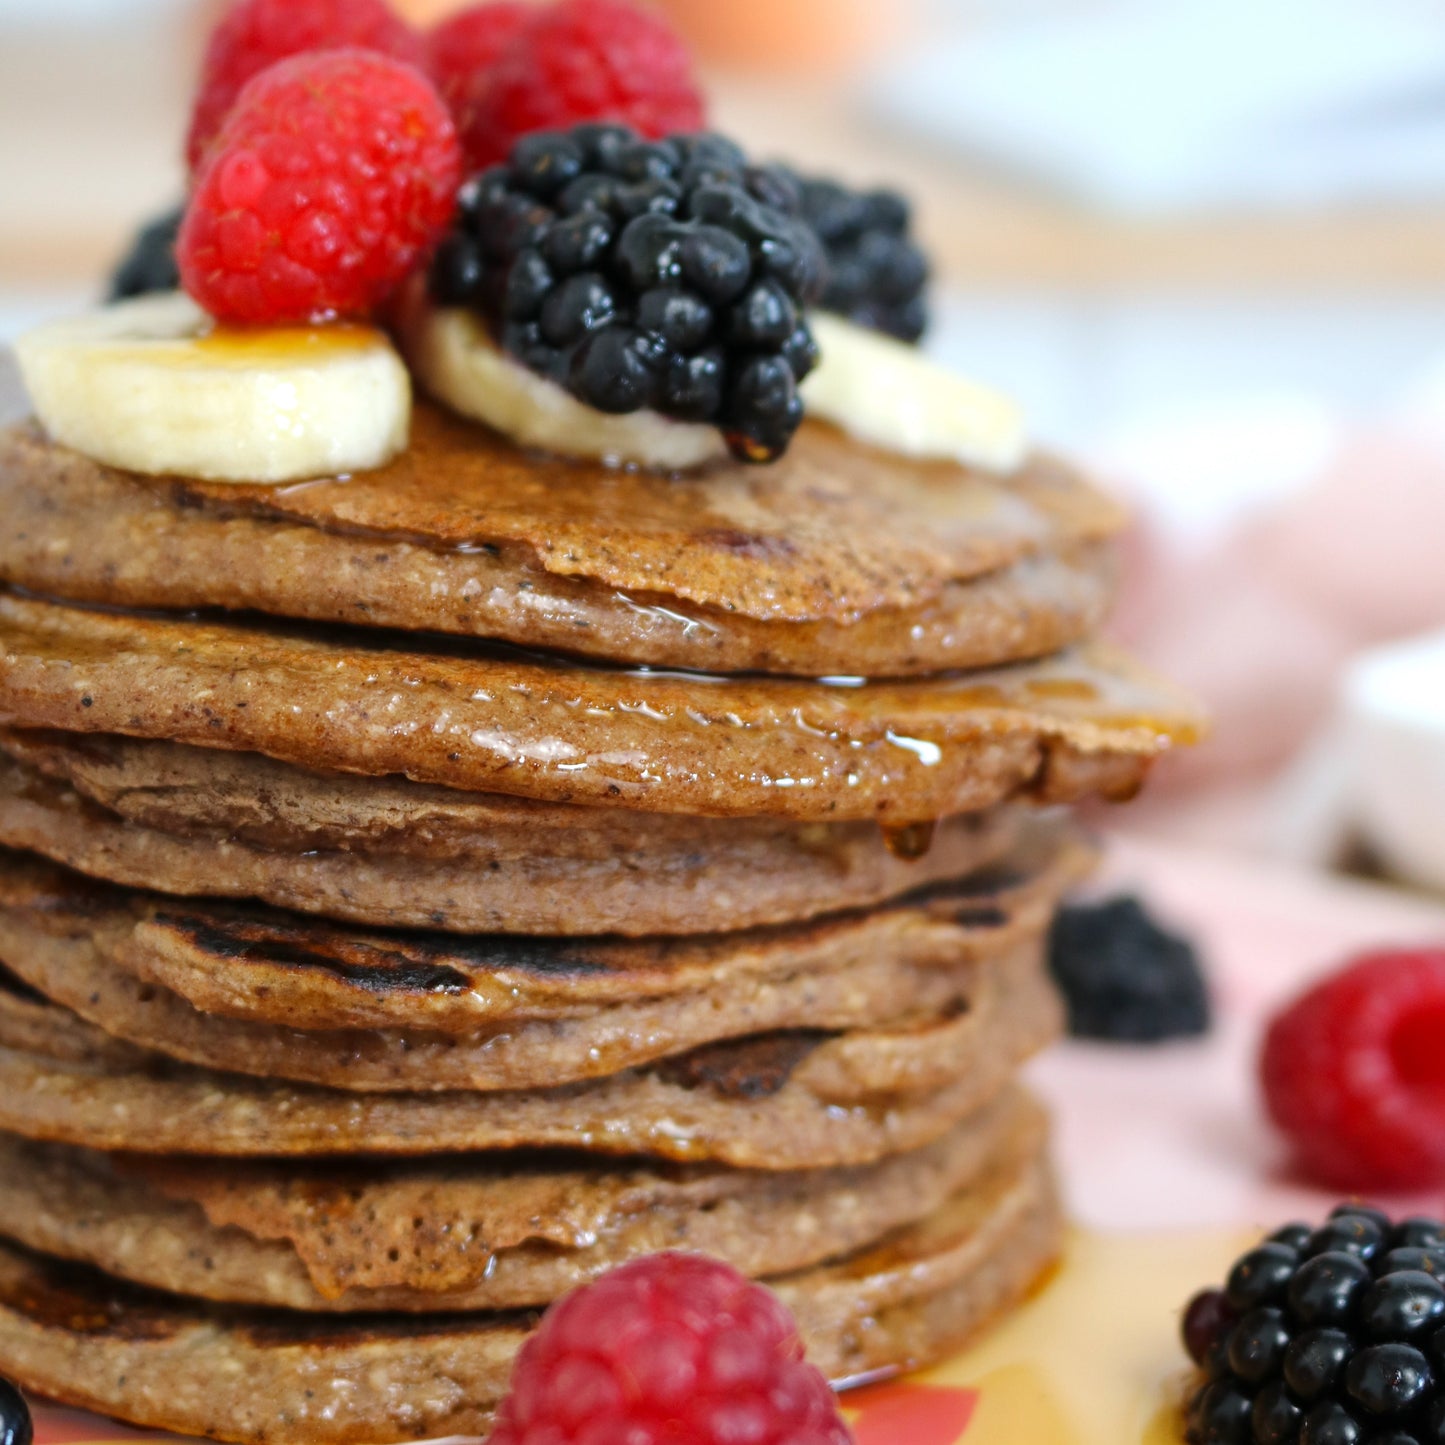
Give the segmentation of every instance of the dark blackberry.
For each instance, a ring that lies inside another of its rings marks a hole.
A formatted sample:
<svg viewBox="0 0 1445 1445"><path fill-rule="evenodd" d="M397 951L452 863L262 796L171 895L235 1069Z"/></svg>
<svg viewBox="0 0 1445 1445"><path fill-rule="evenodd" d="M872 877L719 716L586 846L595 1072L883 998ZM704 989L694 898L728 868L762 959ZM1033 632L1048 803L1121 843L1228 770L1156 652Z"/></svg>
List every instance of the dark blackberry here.
<svg viewBox="0 0 1445 1445"><path fill-rule="evenodd" d="M1445 1286L1431 1271L1397 1266L1442 1247L1445 1229L1438 1220L1411 1219L1397 1224L1381 1211L1345 1204L1318 1230L1290 1224L1236 1261L1224 1290L1205 1290L1186 1309L1182 1327L1186 1348L1202 1374L1187 1413L1187 1439L1191 1445L1445 1445Z"/></svg>
<svg viewBox="0 0 1445 1445"><path fill-rule="evenodd" d="M1135 898L1120 898L1102 904L1064 908L1055 920L1050 939L1050 967L1067 1003L1070 1033L1078 1037L1146 1044L1202 1034L1210 1027L1210 1008L1206 984L1194 949L1186 940L1162 929Z"/></svg>
<svg viewBox="0 0 1445 1445"><path fill-rule="evenodd" d="M918 342L927 327L926 289L930 273L926 256L909 234L911 217L908 203L898 194L885 190L855 192L830 179L800 178L795 181L803 216L819 236L828 257L827 280L820 304L825 309L908 342Z"/></svg>
<svg viewBox="0 0 1445 1445"><path fill-rule="evenodd" d="M33 1445L33 1421L28 1405L17 1387L7 1379L0 1377L0 1445Z"/></svg>
<svg viewBox="0 0 1445 1445"><path fill-rule="evenodd" d="M732 142L708 134L645 142L621 126L589 125L525 137L506 163L475 176L464 189L456 227L437 252L430 275L431 296L441 305L470 307L483 317L506 349L592 407L615 414L651 408L676 419L717 425L736 455L751 461L770 461L784 452L803 415L797 386L818 360L804 311L821 289L825 262L820 242L798 214L798 192L788 175L751 164Z"/></svg>
<svg viewBox="0 0 1445 1445"><path fill-rule="evenodd" d="M175 244L183 213L182 208L177 208L149 222L137 233L127 254L114 271L110 280L109 299L114 301L151 293L177 290L181 284L175 256Z"/></svg>

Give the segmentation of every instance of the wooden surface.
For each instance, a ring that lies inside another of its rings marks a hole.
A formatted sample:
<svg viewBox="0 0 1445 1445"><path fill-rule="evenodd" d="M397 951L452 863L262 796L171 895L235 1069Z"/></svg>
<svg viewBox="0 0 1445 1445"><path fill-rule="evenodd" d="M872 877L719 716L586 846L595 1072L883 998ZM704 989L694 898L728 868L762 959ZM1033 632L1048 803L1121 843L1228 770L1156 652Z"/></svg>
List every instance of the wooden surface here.
<svg viewBox="0 0 1445 1445"><path fill-rule="evenodd" d="M715 76L710 85L717 123L758 151L860 181L888 179L917 197L922 228L947 280L979 287L1178 287L1396 290L1421 287L1445 290L1445 209L1146 224L1096 216L988 175L951 156L931 154L867 123L837 87L822 81L762 80ZM105 269L137 222L178 195L182 175L177 161L197 43L196 27L173 22L143 30L62 35L43 31L0 36L0 290L82 284Z"/></svg>

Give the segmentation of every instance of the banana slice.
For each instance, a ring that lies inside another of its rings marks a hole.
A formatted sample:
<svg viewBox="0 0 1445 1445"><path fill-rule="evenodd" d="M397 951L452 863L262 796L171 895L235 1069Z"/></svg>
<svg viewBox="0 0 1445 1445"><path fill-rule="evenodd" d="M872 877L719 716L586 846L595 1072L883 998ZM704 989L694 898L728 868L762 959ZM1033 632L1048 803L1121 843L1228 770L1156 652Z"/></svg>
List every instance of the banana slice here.
<svg viewBox="0 0 1445 1445"><path fill-rule="evenodd" d="M670 471L691 469L728 454L720 432L712 426L674 421L650 410L614 416L585 405L557 384L533 372L501 350L480 320L466 310L434 307L415 292L407 298L400 320L403 347L410 363L426 390L465 416L482 422L520 444L564 455Z"/></svg>
<svg viewBox="0 0 1445 1445"><path fill-rule="evenodd" d="M1023 460L1029 445L1020 409L1009 399L932 363L914 348L827 313L817 312L807 318L820 350L820 364L801 386L807 414L828 420L860 439L908 457L946 459L1001 472L1013 471Z"/></svg>
<svg viewBox="0 0 1445 1445"><path fill-rule="evenodd" d="M408 373L384 333L367 327L343 325L238 331L221 330L185 295L173 293L122 302L79 317L47 324L21 337L15 347L25 385L41 422L57 441L102 462L130 471L242 483L277 483L377 468L406 448L412 395Z"/></svg>

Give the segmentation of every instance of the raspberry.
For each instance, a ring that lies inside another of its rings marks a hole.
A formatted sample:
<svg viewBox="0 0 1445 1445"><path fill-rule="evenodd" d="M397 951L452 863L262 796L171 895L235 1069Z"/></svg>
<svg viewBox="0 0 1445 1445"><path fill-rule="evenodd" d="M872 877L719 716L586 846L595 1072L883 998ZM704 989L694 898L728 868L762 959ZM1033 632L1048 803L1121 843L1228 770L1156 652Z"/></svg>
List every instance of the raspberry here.
<svg viewBox="0 0 1445 1445"><path fill-rule="evenodd" d="M1445 949L1386 953L1365 957L1315 987L1274 1020L1268 1032L1261 1061L1263 1087L1270 1116L1289 1137L1302 1165L1318 1178L1339 1188L1372 1190L1429 1186L1445 1180L1445 1048Z"/></svg>
<svg viewBox="0 0 1445 1445"><path fill-rule="evenodd" d="M268 69L248 84L209 153L182 225L176 252L184 288L218 319L237 322L284 322L369 313L412 270L451 217L459 184L461 160L456 134L442 101L426 78L410 66L367 51L343 50L294 57Z"/></svg>
<svg viewBox="0 0 1445 1445"><path fill-rule="evenodd" d="M723 1263L698 1256L671 1253L651 1256L625 1265L554 1303L518 1357L509 1397L503 1402L489 1445L562 1445L638 1441L653 1445L847 1445L852 1439L823 1375L803 1361L803 1346L789 1313L775 1296Z"/></svg>
<svg viewBox="0 0 1445 1445"><path fill-rule="evenodd" d="M428 35L429 69L441 95L450 108L460 134L465 136L473 125L480 100L490 82L492 68L506 46L538 12L527 0L495 0L466 9L432 30Z"/></svg>
<svg viewBox="0 0 1445 1445"><path fill-rule="evenodd" d="M690 55L676 34L661 20L624 0L559 0L518 31L502 51L462 133L469 166L475 170L505 159L517 139L534 131L564 129L588 120L619 120L649 139L698 130L704 123L704 105L693 79Z"/></svg>
<svg viewBox="0 0 1445 1445"><path fill-rule="evenodd" d="M304 52L348 47L373 50L421 67L425 61L424 41L380 0L238 0L213 31L207 46L187 139L187 160L193 173L199 170L206 148L219 131L247 82L278 61Z"/></svg>

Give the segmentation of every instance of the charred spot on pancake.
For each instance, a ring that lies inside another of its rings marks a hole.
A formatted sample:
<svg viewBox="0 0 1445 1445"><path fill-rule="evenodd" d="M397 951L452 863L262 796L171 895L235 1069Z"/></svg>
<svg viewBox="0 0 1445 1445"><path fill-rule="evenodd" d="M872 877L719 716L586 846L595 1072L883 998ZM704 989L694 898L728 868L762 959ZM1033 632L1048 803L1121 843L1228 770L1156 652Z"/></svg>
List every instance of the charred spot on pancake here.
<svg viewBox="0 0 1445 1445"><path fill-rule="evenodd" d="M470 940L441 933L418 933L399 938L392 949L299 924L291 925L218 913L208 915L159 913L153 920L198 950L232 962L276 965L287 969L321 971L373 993L458 994L471 990L475 973L512 969L546 977L571 977L606 972L606 968L557 938L499 935Z"/></svg>
<svg viewBox="0 0 1445 1445"><path fill-rule="evenodd" d="M7 1242L5 1250L21 1268L0 1270L0 1306L42 1328L90 1338L104 1337L125 1341L161 1341L176 1335L186 1320L165 1308L163 1298L147 1290L116 1281L87 1266L48 1260Z"/></svg>
<svg viewBox="0 0 1445 1445"><path fill-rule="evenodd" d="M303 1345L315 1350L330 1348L353 1348L372 1342L424 1339L431 1337L455 1338L466 1333L468 1316L453 1314L360 1314L349 1316L306 1315L277 1309L248 1311L240 1315L226 1314L227 1331L261 1349ZM530 1332L542 1313L533 1309L507 1312L491 1312L481 1317L473 1326L479 1334L488 1334L508 1324Z"/></svg>
<svg viewBox="0 0 1445 1445"><path fill-rule="evenodd" d="M40 992L24 982L10 971L4 964L0 961L0 994L7 995L28 1003L45 1004L49 1002Z"/></svg>
<svg viewBox="0 0 1445 1445"><path fill-rule="evenodd" d="M655 1072L660 1079L689 1089L706 1088L726 1099L759 1100L772 1098L785 1087L796 1070L810 1054L831 1036L824 1030L790 1030L707 1045L662 1063Z"/></svg>
<svg viewBox="0 0 1445 1445"><path fill-rule="evenodd" d="M287 968L321 970L373 992L462 993L471 986L466 974L453 967L337 937L329 938L300 928L292 930L218 915L210 917L158 914L154 922L175 932L196 949L231 961L275 964Z"/></svg>

